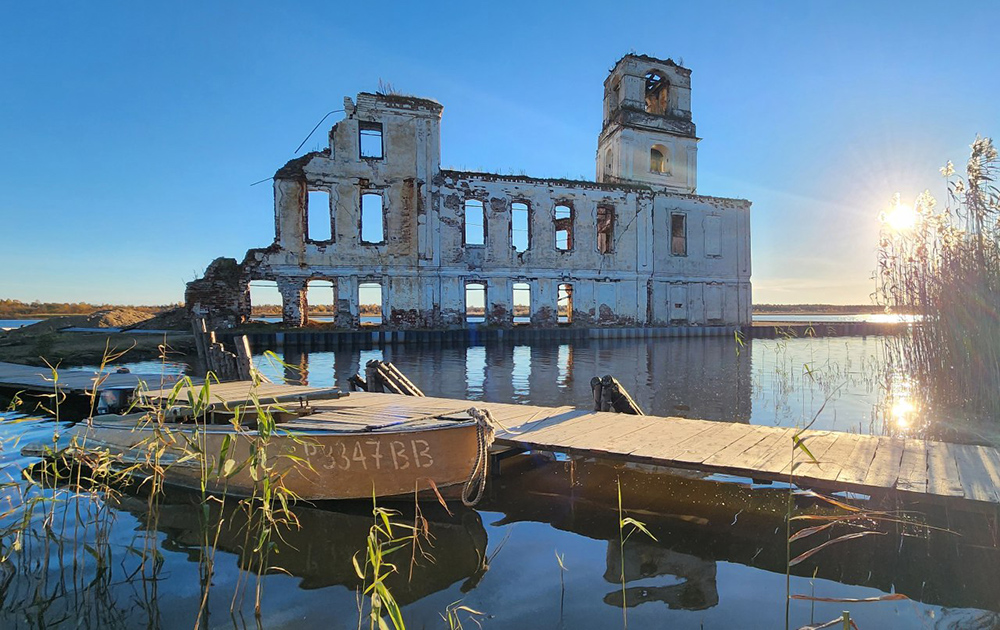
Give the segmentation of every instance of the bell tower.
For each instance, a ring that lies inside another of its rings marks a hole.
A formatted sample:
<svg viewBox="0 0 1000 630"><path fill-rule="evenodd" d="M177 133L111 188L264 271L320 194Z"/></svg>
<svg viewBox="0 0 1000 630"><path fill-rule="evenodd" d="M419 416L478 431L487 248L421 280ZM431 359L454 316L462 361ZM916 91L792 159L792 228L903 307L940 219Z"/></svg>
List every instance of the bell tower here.
<svg viewBox="0 0 1000 630"><path fill-rule="evenodd" d="M617 62L604 83L604 106L603 125L598 143L596 181L606 183L640 183L692 194L696 193L697 175L697 138L691 114L691 94L690 71L669 59L663 60L643 55L628 54Z"/></svg>

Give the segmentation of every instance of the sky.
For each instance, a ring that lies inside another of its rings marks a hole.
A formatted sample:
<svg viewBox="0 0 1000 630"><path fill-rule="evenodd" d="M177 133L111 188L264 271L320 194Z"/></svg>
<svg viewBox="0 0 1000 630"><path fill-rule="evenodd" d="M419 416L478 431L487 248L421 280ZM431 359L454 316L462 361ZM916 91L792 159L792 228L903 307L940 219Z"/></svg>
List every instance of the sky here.
<svg viewBox="0 0 1000 630"><path fill-rule="evenodd" d="M183 301L183 287L219 255L241 259L247 248L268 246L274 237L271 183L250 185L273 175L326 112L342 108L343 97L374 90L384 81L401 91L442 102L442 166L592 180L602 113L603 81L615 61L628 51L671 58L692 69L692 111L700 135L698 193L752 200L753 291L755 303L870 303L879 217L896 191L909 201L926 188L942 199L946 193L938 168L948 160L964 165L973 138L1000 132L1000 60L994 51L1000 8L989 2L742 2L571 3L97 2L0 2L0 291L0 299L157 304ZM334 113L299 153L321 148Z"/></svg>

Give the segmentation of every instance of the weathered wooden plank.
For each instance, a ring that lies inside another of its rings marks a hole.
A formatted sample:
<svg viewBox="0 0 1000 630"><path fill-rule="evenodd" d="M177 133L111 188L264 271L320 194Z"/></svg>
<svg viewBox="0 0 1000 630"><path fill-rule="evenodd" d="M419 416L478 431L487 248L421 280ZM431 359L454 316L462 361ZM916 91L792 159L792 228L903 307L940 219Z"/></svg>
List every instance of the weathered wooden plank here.
<svg viewBox="0 0 1000 630"><path fill-rule="evenodd" d="M748 449L732 462L731 467L745 470L749 473L756 472L760 464L770 458L776 450L787 450L791 448L791 437L797 430L793 428L783 428L755 445Z"/></svg>
<svg viewBox="0 0 1000 630"><path fill-rule="evenodd" d="M618 435L607 440L600 446L608 452L622 453L626 455L637 448L643 441L644 432L671 430L671 427L663 427L663 423L672 423L675 419L652 416L636 416L634 421L622 426Z"/></svg>
<svg viewBox="0 0 1000 630"><path fill-rule="evenodd" d="M685 448L672 458L676 461L691 464L699 464L724 448L735 442L747 433L747 425L739 423L721 423L723 426L716 430L703 432L697 439L686 441Z"/></svg>
<svg viewBox="0 0 1000 630"><path fill-rule="evenodd" d="M727 465L737 460L750 448L756 445L769 437L773 437L776 430L770 427L764 427L751 425L747 427L743 434L739 439L716 452L704 460L703 463L710 466L721 465Z"/></svg>
<svg viewBox="0 0 1000 630"><path fill-rule="evenodd" d="M552 426L528 431L522 437L549 445L560 445L571 439L577 439L582 436L601 431L605 431L613 435L618 422L622 418L616 414L591 412L580 410L566 413L564 421Z"/></svg>
<svg viewBox="0 0 1000 630"><path fill-rule="evenodd" d="M688 420L676 425L676 431L665 432L659 435L647 436L649 441L630 452L632 456L663 461L668 463L674 460L676 456L689 447L688 440L698 439L706 434L723 428L723 423L695 420Z"/></svg>
<svg viewBox="0 0 1000 630"><path fill-rule="evenodd" d="M648 417L614 412L591 413L592 419L588 421L592 426L582 428L569 437L559 439L559 443L570 449L585 449L612 453L616 453L633 448L640 440L640 436L636 432L650 425ZM573 431L572 427L568 427L569 431Z"/></svg>
<svg viewBox="0 0 1000 630"><path fill-rule="evenodd" d="M534 421L522 424L517 427L516 439L521 440L527 439L529 435L533 436L538 432L554 427L575 418L588 413L577 409L566 409L545 417L541 417Z"/></svg>
<svg viewBox="0 0 1000 630"><path fill-rule="evenodd" d="M877 451L862 482L867 487L888 489L894 487L898 478L905 444L901 438L879 437Z"/></svg>
<svg viewBox="0 0 1000 630"><path fill-rule="evenodd" d="M926 441L907 438L904 442L904 452L901 459L900 471L896 483L897 490L923 494L927 492L927 456Z"/></svg>
<svg viewBox="0 0 1000 630"><path fill-rule="evenodd" d="M967 445L949 444L949 449L952 453L957 465L961 484L965 498L970 500L995 503L1000 501L1000 485L996 482L1000 481L994 477L995 470L988 466L980 447Z"/></svg>
<svg viewBox="0 0 1000 630"><path fill-rule="evenodd" d="M776 445L770 457L766 458L754 467L757 472L786 476L792 471L792 466L802 462L808 461L808 456L798 448L794 448L793 436L797 433L793 432L785 443ZM825 453L826 449L832 444L837 435L827 432L815 431L802 434L800 437L809 449L817 457Z"/></svg>
<svg viewBox="0 0 1000 630"><path fill-rule="evenodd" d="M927 493L935 495L953 497L963 497L965 492L962 486L960 474L954 455L947 444L938 442L927 442L928 474L928 480Z"/></svg>
<svg viewBox="0 0 1000 630"><path fill-rule="evenodd" d="M878 440L870 436L869 438L859 441L846 459L835 481L841 484L861 485L867 475L869 468L878 448Z"/></svg>
<svg viewBox="0 0 1000 630"><path fill-rule="evenodd" d="M803 452L796 459L796 465L793 471L795 480L819 482L835 482L845 462L861 438L857 435L845 433L834 433L832 443L825 445L805 443L819 462L818 465L812 462Z"/></svg>

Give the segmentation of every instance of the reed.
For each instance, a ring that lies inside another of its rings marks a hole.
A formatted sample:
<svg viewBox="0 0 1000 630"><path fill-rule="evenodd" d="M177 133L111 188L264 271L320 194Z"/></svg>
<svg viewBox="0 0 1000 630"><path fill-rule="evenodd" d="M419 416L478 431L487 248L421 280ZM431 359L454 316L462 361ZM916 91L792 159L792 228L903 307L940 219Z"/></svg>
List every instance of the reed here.
<svg viewBox="0 0 1000 630"><path fill-rule="evenodd" d="M959 427L994 436L1000 412L1000 225L1000 194L995 183L1000 163L992 139L976 137L963 176L957 175L951 161L941 170L949 190L943 209L927 190L917 198L911 214L896 196L889 211L883 214L883 226L879 243L876 300L888 310L919 315L919 324L911 327L907 334L886 341L886 357L892 379L923 394L926 414L954 420Z"/></svg>

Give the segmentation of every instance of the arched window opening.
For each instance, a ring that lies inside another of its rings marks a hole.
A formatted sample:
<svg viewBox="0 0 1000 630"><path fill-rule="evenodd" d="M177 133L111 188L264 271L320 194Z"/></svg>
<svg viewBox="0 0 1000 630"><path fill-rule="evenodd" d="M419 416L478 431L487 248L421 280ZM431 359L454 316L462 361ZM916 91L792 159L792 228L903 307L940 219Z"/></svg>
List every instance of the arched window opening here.
<svg viewBox="0 0 1000 630"><path fill-rule="evenodd" d="M486 285L480 282L471 282L466 284L465 290L466 302L466 323L471 324L485 323L486 318Z"/></svg>
<svg viewBox="0 0 1000 630"><path fill-rule="evenodd" d="M383 324L384 318L382 288L382 284L377 282L364 282L359 284L358 294L359 316L359 322L362 327L367 326L379 326Z"/></svg>
<svg viewBox="0 0 1000 630"><path fill-rule="evenodd" d="M516 325L525 325L530 324L531 310L531 289L528 283L521 282L513 284L513 323Z"/></svg>
<svg viewBox="0 0 1000 630"><path fill-rule="evenodd" d="M311 241L324 242L333 240L333 215L331 206L330 193L326 191L316 191L310 190L307 195L307 239Z"/></svg>
<svg viewBox="0 0 1000 630"><path fill-rule="evenodd" d="M668 104L669 82L656 71L652 71L646 74L645 91L645 108L647 113L658 115L664 115L668 113Z"/></svg>
<svg viewBox="0 0 1000 630"><path fill-rule="evenodd" d="M530 209L527 203L520 202L512 203L511 228L511 244L514 250L519 253L526 251L530 245Z"/></svg>
<svg viewBox="0 0 1000 630"><path fill-rule="evenodd" d="M485 216L484 205L482 201L473 199L465 201L464 212L464 237L466 246L480 246L485 245Z"/></svg>
<svg viewBox="0 0 1000 630"><path fill-rule="evenodd" d="M361 240L363 244L380 244L385 242L385 225L383 203L383 198L381 194L368 192L362 194L361 205Z"/></svg>
<svg viewBox="0 0 1000 630"><path fill-rule="evenodd" d="M657 174L671 174L670 163L670 154L669 149L662 145L654 145L650 150L650 172Z"/></svg>
<svg viewBox="0 0 1000 630"><path fill-rule="evenodd" d="M571 324L573 317L573 285L568 283L562 283L558 285L557 302L557 322L560 324Z"/></svg>
<svg viewBox="0 0 1000 630"><path fill-rule="evenodd" d="M555 206L554 213L554 220L556 249L560 251L570 251L573 247L573 239L574 215L573 208L566 204L560 204Z"/></svg>
<svg viewBox="0 0 1000 630"><path fill-rule="evenodd" d="M608 175L612 174L613 167L612 162L612 153L610 149L606 151L605 158L604 172Z"/></svg>
<svg viewBox="0 0 1000 630"><path fill-rule="evenodd" d="M250 317L251 321L257 321L273 323L282 321L282 297L275 281L254 280L249 283Z"/></svg>
<svg viewBox="0 0 1000 630"><path fill-rule="evenodd" d="M336 310L336 286L334 281L323 279L309 280L306 289L306 320L310 322L335 322Z"/></svg>

